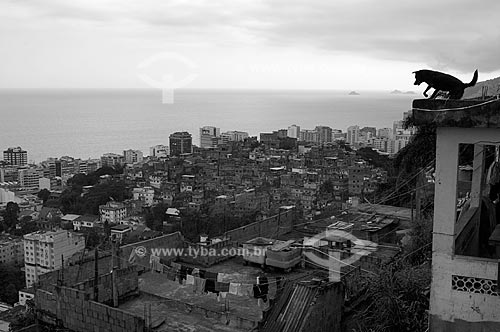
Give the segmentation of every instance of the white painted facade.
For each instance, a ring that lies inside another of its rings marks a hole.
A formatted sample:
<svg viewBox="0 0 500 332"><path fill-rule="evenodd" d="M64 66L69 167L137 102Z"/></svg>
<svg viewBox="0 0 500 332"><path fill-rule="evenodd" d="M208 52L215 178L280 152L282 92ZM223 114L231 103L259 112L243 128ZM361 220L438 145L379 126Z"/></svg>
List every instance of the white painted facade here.
<svg viewBox="0 0 500 332"><path fill-rule="evenodd" d="M48 231L49 232L39 231L24 235L24 255L25 271L26 287L28 288L38 281L39 275L58 269L62 266L63 260L84 249L85 247L85 239L83 235L64 230Z"/></svg>
<svg viewBox="0 0 500 332"><path fill-rule="evenodd" d="M455 241L461 230L460 225L457 221L457 190L459 143L475 144L473 169L474 169L471 193L471 209L479 207L481 200L481 183L483 174L482 167L484 152L482 146L476 142L496 142L500 136L500 129L492 128L471 128L439 127L437 133L436 168L434 211L432 269L432 280L430 302L430 310L431 320L430 331L442 331L442 327L437 326L439 322L451 322L464 321L468 323L491 322L500 323L500 296L486 294L470 291L455 290L452 286L452 279L459 277L482 279L494 281L498 280L499 261L495 259L458 255L455 254ZM438 322L433 324L433 320Z"/></svg>

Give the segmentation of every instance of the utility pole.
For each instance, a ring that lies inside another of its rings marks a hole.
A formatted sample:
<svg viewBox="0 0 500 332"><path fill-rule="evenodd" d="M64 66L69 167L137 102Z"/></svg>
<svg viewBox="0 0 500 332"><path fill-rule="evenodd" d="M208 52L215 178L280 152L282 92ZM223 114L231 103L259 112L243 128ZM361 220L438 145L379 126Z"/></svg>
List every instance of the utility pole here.
<svg viewBox="0 0 500 332"><path fill-rule="evenodd" d="M151 303L149 303L148 310L148 330L151 331L152 331L152 320L151 307Z"/></svg>
<svg viewBox="0 0 500 332"><path fill-rule="evenodd" d="M64 286L64 256L65 255L61 254L61 281L60 285L63 286Z"/></svg>
<svg viewBox="0 0 500 332"><path fill-rule="evenodd" d="M276 240L279 236L280 220L281 214L281 207L279 207L278 210L277 228L276 233Z"/></svg>
<svg viewBox="0 0 500 332"><path fill-rule="evenodd" d="M115 267L116 269L115 263L116 249L116 245L114 241L111 242L112 248L111 266L112 286L112 287L113 306L118 308L118 295L116 279L116 272Z"/></svg>
<svg viewBox="0 0 500 332"><path fill-rule="evenodd" d="M218 149L218 155L217 170L217 176L220 177L220 159L221 161L220 156L220 149Z"/></svg>
<svg viewBox="0 0 500 332"><path fill-rule="evenodd" d="M99 259L98 255L98 251L97 247L95 248L94 257L95 262L94 267L94 301L98 302L98 259Z"/></svg>
<svg viewBox="0 0 500 332"><path fill-rule="evenodd" d="M224 202L223 213L223 223L224 231L224 235L226 235L226 206L227 202Z"/></svg>
<svg viewBox="0 0 500 332"><path fill-rule="evenodd" d="M412 225L414 221L414 211L413 206L414 196L414 192L411 192L410 207L411 205L411 221Z"/></svg>

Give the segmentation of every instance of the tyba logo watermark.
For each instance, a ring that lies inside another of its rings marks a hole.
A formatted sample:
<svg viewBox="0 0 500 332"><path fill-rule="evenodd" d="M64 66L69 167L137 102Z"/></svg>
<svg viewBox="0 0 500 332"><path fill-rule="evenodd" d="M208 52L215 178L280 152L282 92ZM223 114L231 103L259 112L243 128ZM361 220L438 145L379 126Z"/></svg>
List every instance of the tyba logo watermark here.
<svg viewBox="0 0 500 332"><path fill-rule="evenodd" d="M199 76L195 71L199 68L193 61L186 57L177 53L171 52L162 52L154 55L144 60L137 66L138 76L141 80L153 88L160 89L162 92L162 103L167 104L174 104L174 90L185 87L194 81ZM146 71L154 71L154 73L146 73ZM158 75L162 76L159 78L154 78ZM178 71L178 76L173 73Z"/></svg>

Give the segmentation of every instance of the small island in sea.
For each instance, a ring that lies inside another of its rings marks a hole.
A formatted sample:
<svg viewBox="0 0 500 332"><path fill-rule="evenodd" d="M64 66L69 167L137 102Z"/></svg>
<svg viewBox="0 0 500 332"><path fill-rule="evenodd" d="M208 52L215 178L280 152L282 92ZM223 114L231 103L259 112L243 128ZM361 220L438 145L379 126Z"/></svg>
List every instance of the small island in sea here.
<svg viewBox="0 0 500 332"><path fill-rule="evenodd" d="M359 93L355 91L351 91L350 93L349 91L349 95L361 95Z"/></svg>
<svg viewBox="0 0 500 332"><path fill-rule="evenodd" d="M415 92L413 91L408 91L404 92L400 90L396 89L392 91L391 90L391 94L415 94Z"/></svg>

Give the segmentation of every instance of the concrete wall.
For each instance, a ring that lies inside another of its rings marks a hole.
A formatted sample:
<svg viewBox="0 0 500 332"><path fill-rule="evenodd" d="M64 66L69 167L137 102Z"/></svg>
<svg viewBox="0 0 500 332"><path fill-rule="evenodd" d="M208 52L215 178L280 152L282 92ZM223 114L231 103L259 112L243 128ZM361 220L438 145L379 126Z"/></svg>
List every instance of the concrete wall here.
<svg viewBox="0 0 500 332"><path fill-rule="evenodd" d="M144 320L127 312L92 301L87 300L85 292L74 289L63 287L58 287L54 294L43 290L37 290L35 300L35 304L37 311L37 318L45 323L56 324L60 327L67 328L77 332L103 332L107 331L118 332L125 331L127 332L144 331L145 327Z"/></svg>
<svg viewBox="0 0 500 332"><path fill-rule="evenodd" d="M500 331L500 314L497 312L500 307L500 296L496 295L481 294L469 291L461 291L452 289L452 281L453 275L460 276L474 277L480 279L496 280L498 271L498 262L495 260L461 256L456 256L452 257L434 252L433 257L433 270L431 294L430 331L456 331L451 324L451 329L445 330L441 330L440 326L448 326L444 322L452 323L450 322L461 321L471 323L464 326L475 326L475 329L464 329L463 331ZM495 326L494 330L487 329L481 326L483 322L489 322L488 325Z"/></svg>
<svg viewBox="0 0 500 332"><path fill-rule="evenodd" d="M81 263L81 265L67 266L63 271L59 270L52 271L39 276L39 287L45 290L52 291L54 290L54 286L58 284L58 281L62 281L62 286L70 286L95 277L95 260L88 260ZM109 273L111 269L111 256L100 256L98 263L98 274L101 275Z"/></svg>
<svg viewBox="0 0 500 332"><path fill-rule="evenodd" d="M170 234L147 240L126 245L120 247L120 252L119 254L123 263L126 264L133 250L139 247L142 247L146 249L146 254L142 257L136 256L136 264L144 269L149 268L149 261L151 253L151 249L164 248L185 248L184 239L180 232L176 232L171 234ZM175 260L176 257L161 257L166 261Z"/></svg>
<svg viewBox="0 0 500 332"><path fill-rule="evenodd" d="M208 267L235 256L236 255L237 243L230 240L224 240L214 244L207 245L195 244L187 244L187 249L189 254L190 247L193 252L197 253L196 257L187 255L187 256L180 257L180 260L187 263ZM209 254L207 255L205 254L201 255L200 254L205 252ZM229 253L234 254L230 257Z"/></svg>
<svg viewBox="0 0 500 332"><path fill-rule="evenodd" d="M236 241L240 243L245 242L256 237L263 236L271 238L277 237L279 235L284 234L292 230L296 217L296 212L294 208L289 210L283 211L278 215L240 227L225 233L232 241Z"/></svg>
<svg viewBox="0 0 500 332"><path fill-rule="evenodd" d="M89 279L74 285L72 288L85 292L90 300L93 300L102 303L111 304L113 299L112 286L112 274L109 273L98 277L98 299L96 300L94 296L94 279ZM117 289L119 299L129 296L138 292L138 274L137 269L133 266L115 270L116 289Z"/></svg>

